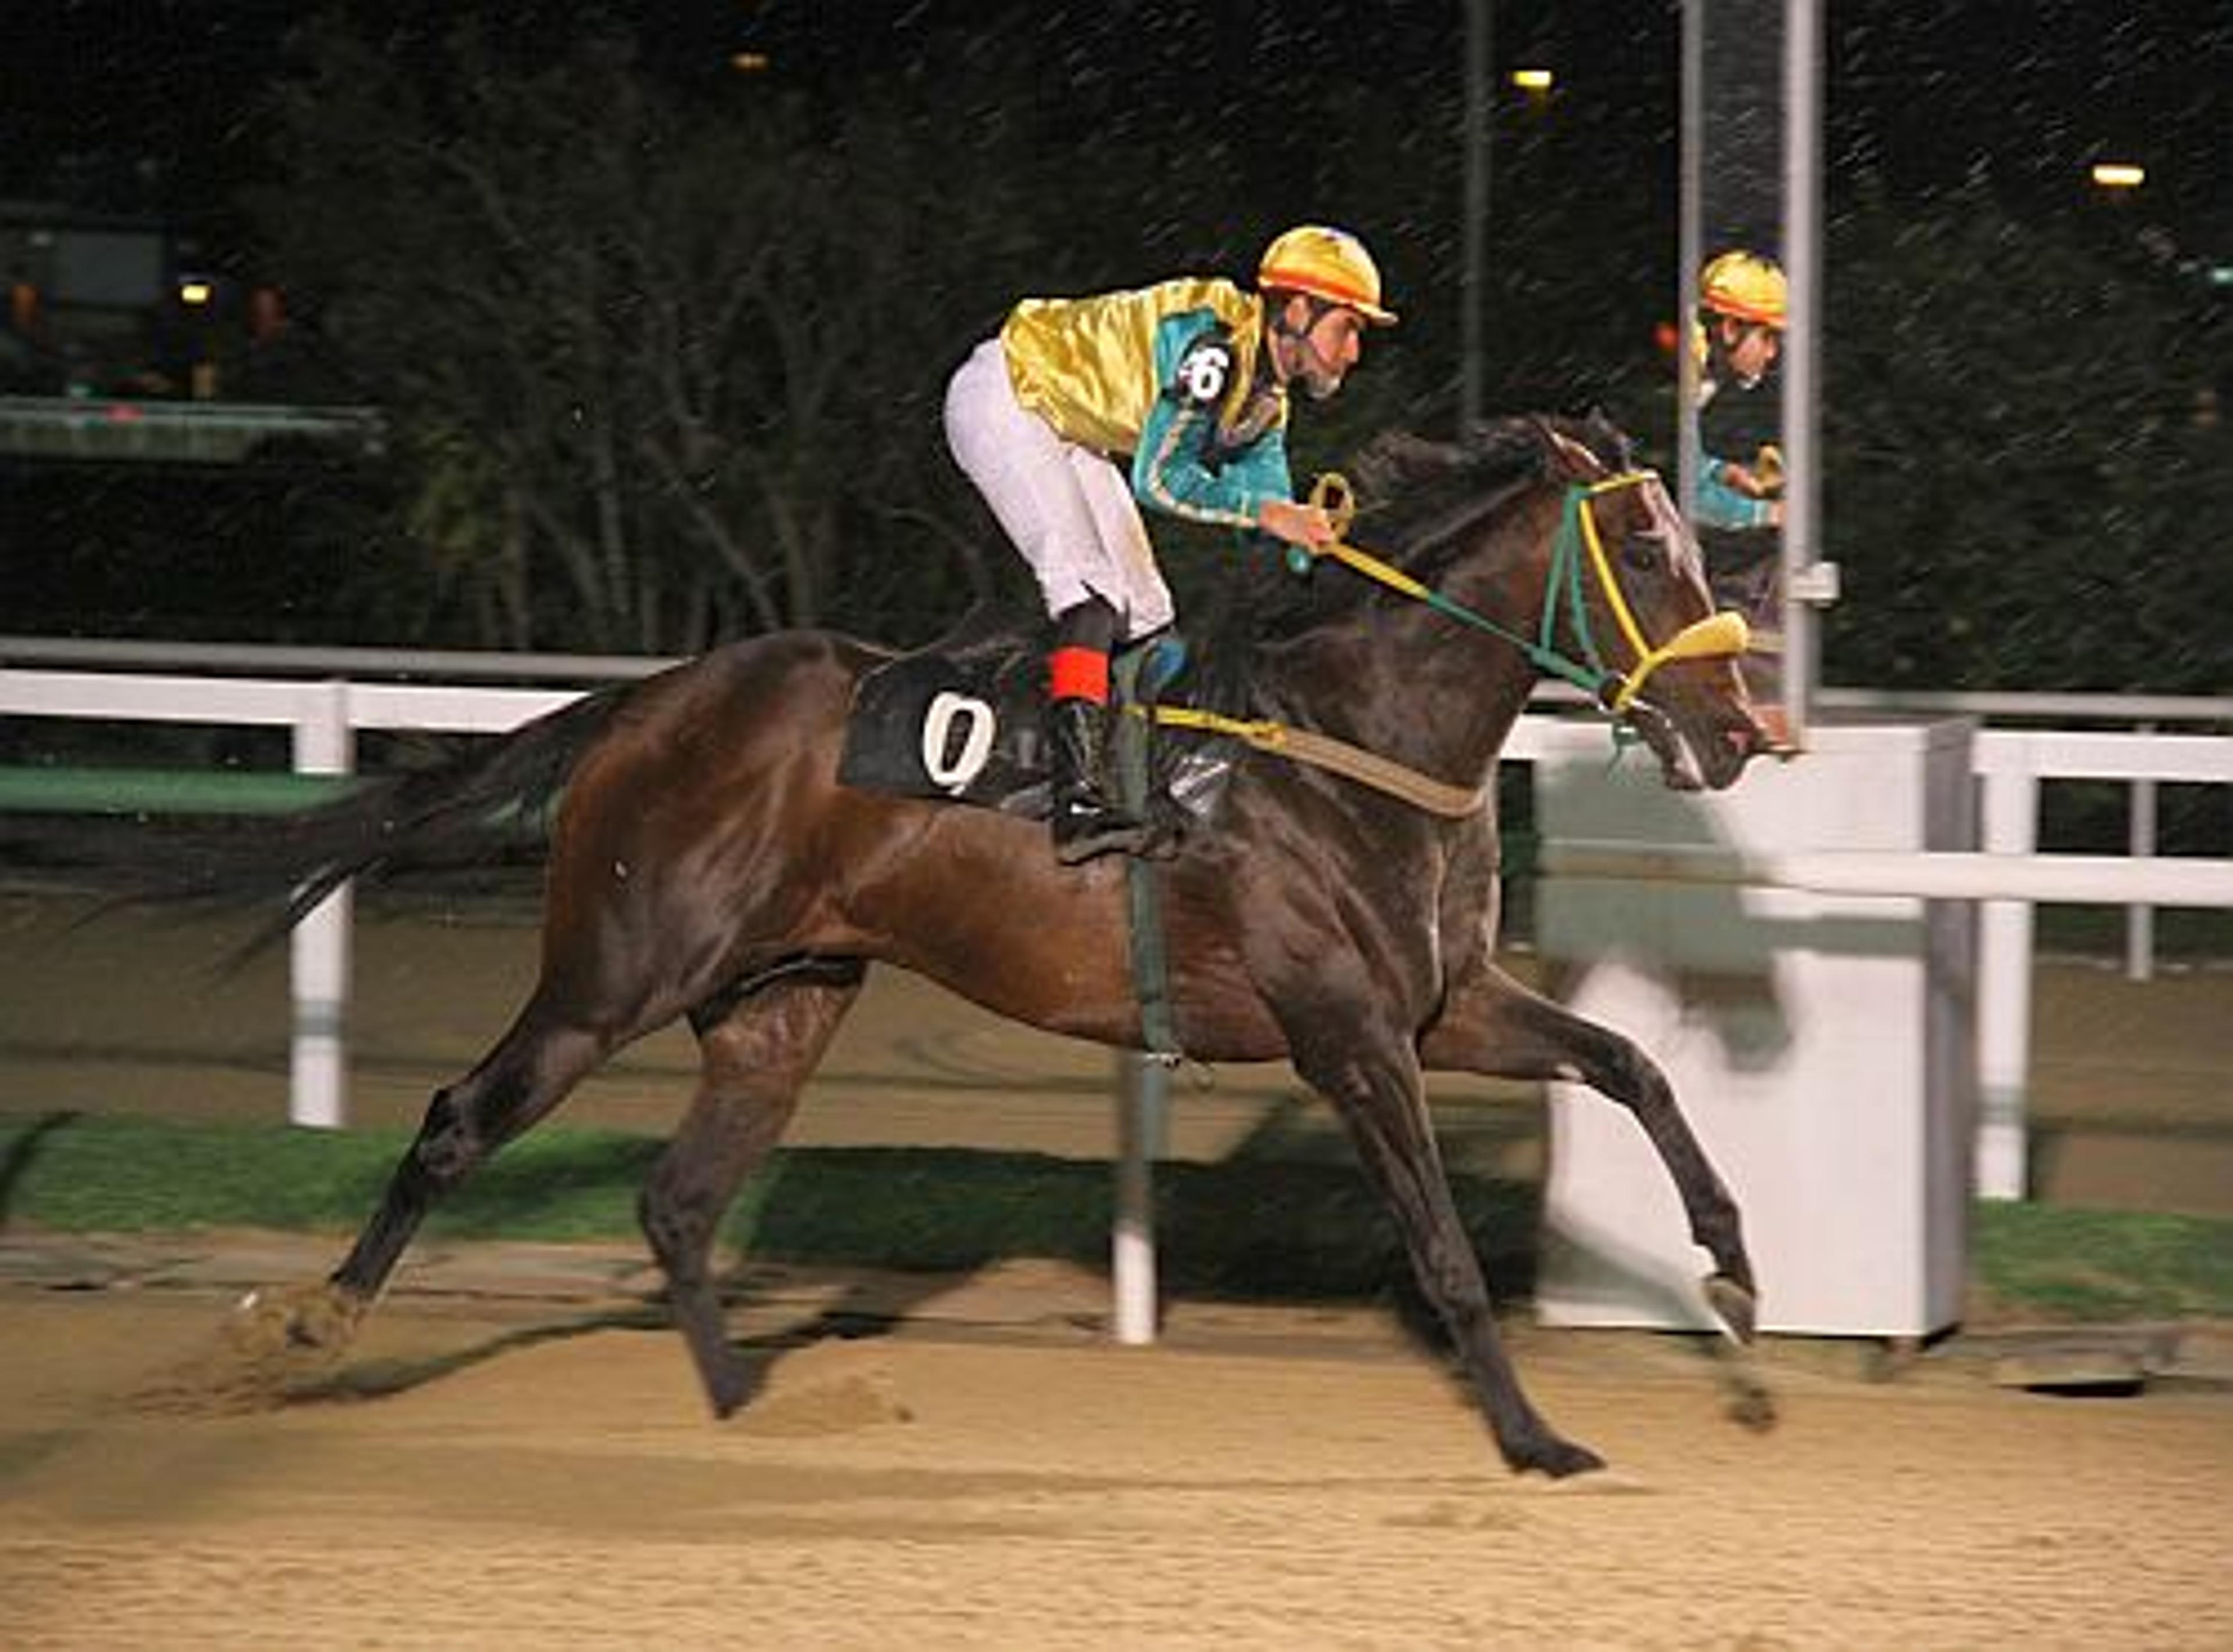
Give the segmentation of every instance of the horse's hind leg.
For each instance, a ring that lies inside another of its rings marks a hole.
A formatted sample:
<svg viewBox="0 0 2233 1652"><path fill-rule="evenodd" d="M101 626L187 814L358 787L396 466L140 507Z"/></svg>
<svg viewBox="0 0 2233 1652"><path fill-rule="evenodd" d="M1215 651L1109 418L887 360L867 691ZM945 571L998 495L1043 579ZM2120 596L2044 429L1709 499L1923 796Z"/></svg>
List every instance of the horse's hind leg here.
<svg viewBox="0 0 2233 1652"><path fill-rule="evenodd" d="M234 1332L235 1343L260 1360L277 1356L291 1363L305 1353L329 1359L346 1347L429 1209L498 1148L545 1115L615 1047L612 1037L567 1022L538 990L500 1042L461 1080L434 1093L416 1136L392 1173L380 1204L342 1264L318 1290L251 1294Z"/></svg>
<svg viewBox="0 0 2233 1652"><path fill-rule="evenodd" d="M1517 1079L1580 1081L1627 1109L1650 1139L1676 1184L1695 1240L1713 1258L1716 1272L1705 1283L1709 1303L1740 1340L1750 1340L1754 1328L1756 1287L1735 1204L1691 1129L1662 1070L1633 1042L1533 992L1493 966L1485 966L1468 977L1420 1043L1421 1059L1428 1069Z"/></svg>
<svg viewBox="0 0 2233 1652"><path fill-rule="evenodd" d="M501 1147L544 1117L613 1049L613 1040L558 1018L538 992L496 1047L463 1079L434 1093L416 1136L389 1180L381 1203L332 1278L334 1285L367 1301L376 1297L428 1210Z"/></svg>
<svg viewBox="0 0 2233 1652"><path fill-rule="evenodd" d="M778 1141L795 1110L798 1093L857 995L865 968L855 960L816 960L700 1007L691 1017L702 1049L700 1085L685 1120L646 1181L638 1203L641 1224L667 1278L672 1308L716 1416L728 1416L748 1397L747 1371L726 1342L719 1299L710 1274L710 1259L719 1221L743 1182Z"/></svg>

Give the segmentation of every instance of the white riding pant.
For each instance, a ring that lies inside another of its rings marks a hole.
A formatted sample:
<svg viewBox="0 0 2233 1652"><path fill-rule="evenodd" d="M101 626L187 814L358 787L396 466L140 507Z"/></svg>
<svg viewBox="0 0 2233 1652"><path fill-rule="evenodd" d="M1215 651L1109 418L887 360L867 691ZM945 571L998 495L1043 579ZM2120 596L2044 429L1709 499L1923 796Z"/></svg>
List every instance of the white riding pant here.
<svg viewBox="0 0 2233 1652"><path fill-rule="evenodd" d="M1156 564L1151 542L1124 473L1107 458L1062 438L1044 420L1020 405L1014 393L1000 343L996 337L981 343L954 374L947 387L943 419L949 448L1036 576L1047 612L1055 616L1095 595L1117 611L1119 640L1132 641L1169 625L1175 615L1172 597Z"/></svg>

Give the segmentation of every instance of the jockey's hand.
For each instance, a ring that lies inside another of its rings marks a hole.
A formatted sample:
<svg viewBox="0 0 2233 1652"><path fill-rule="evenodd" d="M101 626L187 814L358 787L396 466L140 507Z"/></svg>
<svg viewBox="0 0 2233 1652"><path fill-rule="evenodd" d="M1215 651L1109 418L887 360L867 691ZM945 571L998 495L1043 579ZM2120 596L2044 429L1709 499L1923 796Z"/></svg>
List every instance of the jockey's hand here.
<svg viewBox="0 0 2233 1652"><path fill-rule="evenodd" d="M1765 482L1750 468L1734 463L1725 461L1721 469L1721 479L1729 487L1739 493L1755 499L1767 498L1771 491Z"/></svg>
<svg viewBox="0 0 2233 1652"><path fill-rule="evenodd" d="M1281 541L1317 555L1339 542L1339 532L1326 511L1319 507L1288 500L1267 500L1259 511L1258 524L1261 530Z"/></svg>

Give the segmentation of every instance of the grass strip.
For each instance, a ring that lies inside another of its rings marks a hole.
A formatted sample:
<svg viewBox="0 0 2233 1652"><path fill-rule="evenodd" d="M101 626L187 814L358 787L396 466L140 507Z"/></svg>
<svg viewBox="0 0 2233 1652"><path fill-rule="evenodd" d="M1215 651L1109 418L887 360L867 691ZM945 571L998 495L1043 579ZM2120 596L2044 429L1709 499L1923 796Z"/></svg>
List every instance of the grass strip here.
<svg viewBox="0 0 2233 1652"><path fill-rule="evenodd" d="M0 1226L80 1232L153 1232L239 1227L350 1233L369 1215L410 1133L398 1128L324 1132L276 1125L189 1124L58 1113L38 1118L0 1117ZM1097 1265L1107 1259L1113 1210L1113 1168L1103 1161L959 1148L780 1148L741 1193L723 1237L764 1259L930 1271L966 1270L1006 1258L1045 1258ZM1399 1285L1407 1269L1396 1230L1351 1165L1246 1160L1213 1165L1163 1163L1155 1176L1160 1273L1173 1287L1217 1294L1302 1298L1371 1298ZM640 1135L551 1127L514 1142L427 1218L428 1237L576 1241L635 1240L635 1197L664 1143ZM1532 1187L1471 1179L1454 1186L1462 1217L1501 1294L1521 1294L1532 1283L1537 1193Z"/></svg>
<svg viewBox="0 0 2233 1652"><path fill-rule="evenodd" d="M0 1118L0 1228L147 1232L241 1226L351 1234L371 1212L410 1133L399 1129L314 1131L278 1125L199 1124L62 1113ZM1025 1153L910 1148L780 1148L743 1191L723 1237L765 1259L944 1272L1028 1256L1099 1265L1108 1256L1114 1181L1109 1164ZM1162 1163L1155 1174L1159 1273L1172 1289L1234 1298L1357 1299L1409 1288L1396 1230L1354 1166L1244 1157L1211 1164ZM2068 1321L2233 1317L2233 1219L1982 1202L1972 1209L1970 1276L1999 1311ZM664 1143L642 1135L550 1127L512 1144L428 1219L431 1238L633 1242L635 1194ZM1501 1298L1521 1298L1533 1286L1540 1194L1535 1187L1458 1177L1453 1188L1471 1239Z"/></svg>
<svg viewBox="0 0 2233 1652"><path fill-rule="evenodd" d="M1991 1201L1974 1207L1970 1264L1971 1277L1992 1300L2046 1318L2090 1321L2233 1317L2233 1219Z"/></svg>

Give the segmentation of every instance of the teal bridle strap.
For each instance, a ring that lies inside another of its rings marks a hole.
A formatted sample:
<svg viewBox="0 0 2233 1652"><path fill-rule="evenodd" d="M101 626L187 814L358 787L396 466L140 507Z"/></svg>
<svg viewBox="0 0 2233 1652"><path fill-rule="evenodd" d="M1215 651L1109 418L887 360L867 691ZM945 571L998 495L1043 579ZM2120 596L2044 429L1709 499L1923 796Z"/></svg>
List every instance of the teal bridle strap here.
<svg viewBox="0 0 2233 1652"><path fill-rule="evenodd" d="M1542 608L1540 641L1529 650L1529 659L1541 670L1577 686L1601 703L1605 701L1608 681L1613 680L1592 634L1585 598L1581 516L1592 489L1578 483L1566 489ZM1562 600L1571 616L1572 628L1584 656L1579 663L1557 651L1558 615Z"/></svg>
<svg viewBox="0 0 2233 1652"><path fill-rule="evenodd" d="M1585 485L1571 485L1566 491L1544 600L1540 638L1532 639L1425 585L1375 556L1338 541L1319 553L1468 627L1494 635L1517 647L1540 673L1569 682L1604 704L1609 673L1590 633L1585 596L1584 551L1579 515L1591 490ZM1570 611L1586 659L1578 662L1558 648L1559 609L1562 601ZM1290 546L1286 554L1288 567L1297 574L1307 573L1314 560L1309 551Z"/></svg>

